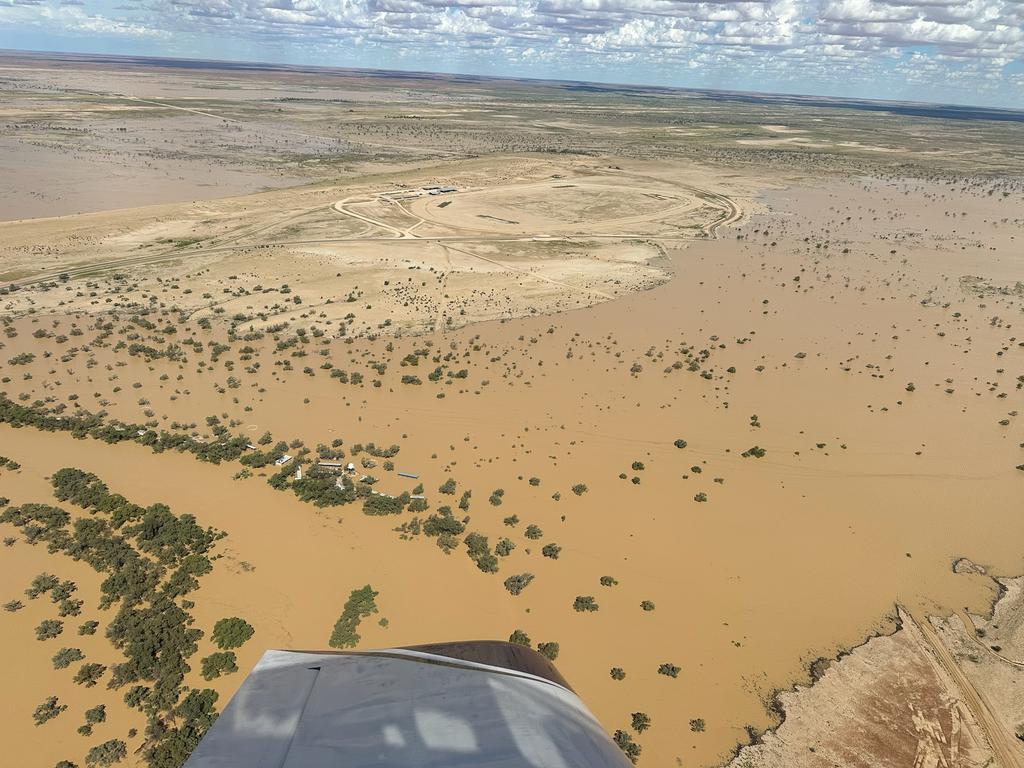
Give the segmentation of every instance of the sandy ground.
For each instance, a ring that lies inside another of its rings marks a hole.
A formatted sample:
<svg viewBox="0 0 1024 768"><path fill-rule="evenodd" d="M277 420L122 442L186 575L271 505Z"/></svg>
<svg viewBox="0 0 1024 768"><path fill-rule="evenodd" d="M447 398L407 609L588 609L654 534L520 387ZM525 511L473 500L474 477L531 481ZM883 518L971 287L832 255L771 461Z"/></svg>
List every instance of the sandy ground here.
<svg viewBox="0 0 1024 768"><path fill-rule="evenodd" d="M472 495L469 529L517 544L496 575L480 573L461 547L447 557L424 535L403 540L396 529L413 516L365 517L357 505L319 510L255 477L233 479L239 465L209 466L186 456L0 425L0 453L22 463L18 472L0 470L0 493L16 503L51 500L45 478L64 465L88 469L136 503L161 502L227 532L214 567L195 596L197 626L207 631L221 616L242 615L257 631L238 656L242 672L267 648L323 648L349 591L371 582L388 627L364 621L362 647L508 636L515 629L561 645L557 665L608 729L628 728L632 712L647 712L654 725L638 735L642 765L716 765L730 760L737 745L778 722L774 693L808 681L809 663L857 647L807 692L783 699L788 719L771 745L825 743L815 712L842 702L846 733L897 723L899 756L919 753L901 701L916 701L928 734L962 724L961 763L936 747L921 764L980 764L994 748L998 764L1014 764L1013 736L990 744L992 729L1015 727L1007 694L978 710L960 677L994 688L963 665L942 617L965 615L995 644L1016 650L1018 620L987 617L1000 589L991 577L953 572L954 559L967 556L1000 578L1020 575L1021 423L1022 192L1014 180L867 172L849 179L752 173L733 163L495 154L239 197L0 225L6 333L0 353L1 388L11 399L103 411L111 418L209 437L205 419L215 414L239 433L306 442L399 444L394 469L420 475L412 482L378 468L379 489L394 494L422 482L432 511L458 500L437 491L449 476ZM31 631L53 606L28 599L25 610L0 614L0 640L7 655L23 659L2 699L11 711L8 750L22 764L80 758L97 739L76 735L84 707L109 703L102 738L123 737L138 719L102 686L84 690L48 663L63 638L39 643ZM82 566L17 539L0 550L0 580L13 600L43 569L74 581L95 618L98 579ZM36 729L29 714L44 697L59 694L71 707L60 718ZM751 765L800 764L784 746L747 754ZM460 192L395 201L402 189L452 183ZM518 598L507 594L502 579L526 571L536 578ZM882 741L829 759L868 765ZM182 350L175 361L130 352L131 344ZM884 682L884 711L854 692ZM864 645L865 637L892 632L896 604L905 608L904 630ZM214 682L226 698L243 679L240 672ZM799 130L790 118L761 116L752 127L785 125ZM575 612L574 599L594 595L599 612ZM112 650L90 637L85 653L112 659ZM330 367L363 375L362 384L341 383ZM682 668L676 680L657 672L666 662ZM541 555L550 542L562 547L557 560Z"/></svg>

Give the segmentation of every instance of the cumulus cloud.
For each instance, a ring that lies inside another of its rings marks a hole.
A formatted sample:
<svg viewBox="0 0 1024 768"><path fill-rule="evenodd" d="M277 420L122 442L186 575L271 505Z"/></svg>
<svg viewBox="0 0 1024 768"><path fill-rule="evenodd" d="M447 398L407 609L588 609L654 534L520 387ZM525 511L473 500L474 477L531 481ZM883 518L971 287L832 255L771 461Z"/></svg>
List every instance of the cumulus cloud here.
<svg viewBox="0 0 1024 768"><path fill-rule="evenodd" d="M723 84L791 90L812 87L838 93L855 85L888 82L890 92L902 92L925 81L950 89L950 98L988 92L994 99L1024 105L1019 86L1024 60L1024 2L1013 0L483 0L143 0L100 13L98 4L110 0L0 0L0 19L58 28L62 22L81 32L91 23L122 35L150 36L154 29L212 40L274 40L280 46L307 51L347 51L347 59L316 60L308 63L372 65L379 58L415 60L439 69L485 65L488 70L507 68L517 74L562 74L569 79L652 79L678 85ZM79 2L77 18L43 13L56 8L72 9Z"/></svg>

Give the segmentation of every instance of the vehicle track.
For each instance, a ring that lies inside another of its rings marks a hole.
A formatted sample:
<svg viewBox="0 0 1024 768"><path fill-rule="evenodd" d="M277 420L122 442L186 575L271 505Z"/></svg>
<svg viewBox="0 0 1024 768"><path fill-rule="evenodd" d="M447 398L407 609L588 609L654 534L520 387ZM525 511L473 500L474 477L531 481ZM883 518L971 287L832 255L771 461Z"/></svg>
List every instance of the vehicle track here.
<svg viewBox="0 0 1024 768"><path fill-rule="evenodd" d="M999 768L1024 768L1024 755L1017 739L1008 733L1004 725L994 713L985 696L971 682L962 670L929 621L926 619L916 623L922 634L935 660L955 684L963 702L972 713L992 750Z"/></svg>

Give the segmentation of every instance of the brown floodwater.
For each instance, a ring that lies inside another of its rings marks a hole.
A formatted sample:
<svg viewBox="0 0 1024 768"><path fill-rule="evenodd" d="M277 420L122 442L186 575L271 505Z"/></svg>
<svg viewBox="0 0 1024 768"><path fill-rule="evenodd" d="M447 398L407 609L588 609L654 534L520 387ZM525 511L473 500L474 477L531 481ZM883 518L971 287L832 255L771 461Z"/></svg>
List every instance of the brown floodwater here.
<svg viewBox="0 0 1024 768"><path fill-rule="evenodd" d="M790 191L772 200L777 216L747 223L744 239L696 243L672 253L673 280L657 288L569 314L477 325L430 337L442 352L454 342L470 376L451 385L401 386L397 361L426 338L361 340L331 345L331 361L351 370L348 358L394 360L382 388L344 386L324 374L280 373L268 362L236 390L216 391L226 374L132 359L115 373L40 358L30 367L34 379L8 383L7 392L109 397L113 416L141 421L140 393L158 415L201 423L207 414L228 413L256 436L269 428L277 438L402 444L396 469L418 473L434 508L447 499L434 491L449 475L473 492L470 529L517 542L496 576L480 573L461 550L445 557L429 540L402 541L392 529L407 518L367 518L355 507L319 510L269 488L260 477L233 481L234 468L203 465L186 456L0 426L0 452L22 463L21 473L0 475L0 492L16 502L48 500L46 476L64 465L85 468L137 503L164 502L226 532L214 572L202 580L193 613L205 631L221 616L240 615L256 626L256 635L239 653L240 672L215 685L227 697L264 648L322 649L350 590L371 583L387 626L364 620L362 647L506 636L515 628L561 645L558 667L609 730L628 727L630 712L648 712L654 726L639 737L645 765L715 765L746 737L745 728L771 725L764 703L773 690L805 679L806 664L887 629L897 602L918 613L984 612L994 596L988 579L952 574L951 560L965 555L999 573L1021 573L1021 433L1015 377L1024 371L1012 321L1019 306L1009 297L978 298L956 283L967 262L981 275L990 261L1007 272L1006 231L981 227L989 202L968 200L980 234L996 250L961 251L936 202L850 183L826 190ZM0 640L8 657L22 659L4 698L12 712L9 748L22 764L51 764L93 742L75 734L81 711L34 730L30 710L53 690L79 709L93 701L47 662L64 638L39 644L31 634L45 606L0 616ZM75 581L94 601L98 581L80 565L20 542L0 552L0 576L12 598L43 568ZM710 351L711 381L683 369L665 373L683 343ZM110 701L112 736L137 724L109 692L91 689ZM878 243L879 232L930 226L919 243ZM537 578L518 598L506 594L501 580L527 570ZM856 213L899 208L900 223L857 224ZM576 595L593 595L601 606L596 614L572 611ZM851 249L817 252L803 237L826 237ZM21 332L4 353L33 343L29 321L19 320ZM557 561L540 556L540 546L553 541L563 548ZM397 491L412 486L387 473L380 487ZM662 662L682 667L677 680L656 673ZM521 534L531 522L545 533L536 543ZM755 444L767 449L764 458L740 456ZM486 500L497 487L506 491L501 507ZM614 665L627 671L621 683L608 676ZM501 523L512 513L522 520L515 529ZM598 585L604 574L619 580L613 588ZM589 486L581 497L569 491L576 482ZM770 238L754 233L770 220Z"/></svg>

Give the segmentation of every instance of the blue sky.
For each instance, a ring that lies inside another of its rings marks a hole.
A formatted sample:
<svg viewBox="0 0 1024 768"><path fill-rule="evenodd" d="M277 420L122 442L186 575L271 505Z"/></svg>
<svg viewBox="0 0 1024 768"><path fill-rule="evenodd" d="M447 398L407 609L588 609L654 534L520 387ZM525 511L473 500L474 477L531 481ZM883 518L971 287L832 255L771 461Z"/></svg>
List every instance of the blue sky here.
<svg viewBox="0 0 1024 768"><path fill-rule="evenodd" d="M1024 0L781 0L689 2L678 0L287 0L0 0L0 48L114 53L419 70L958 103L1024 108Z"/></svg>

